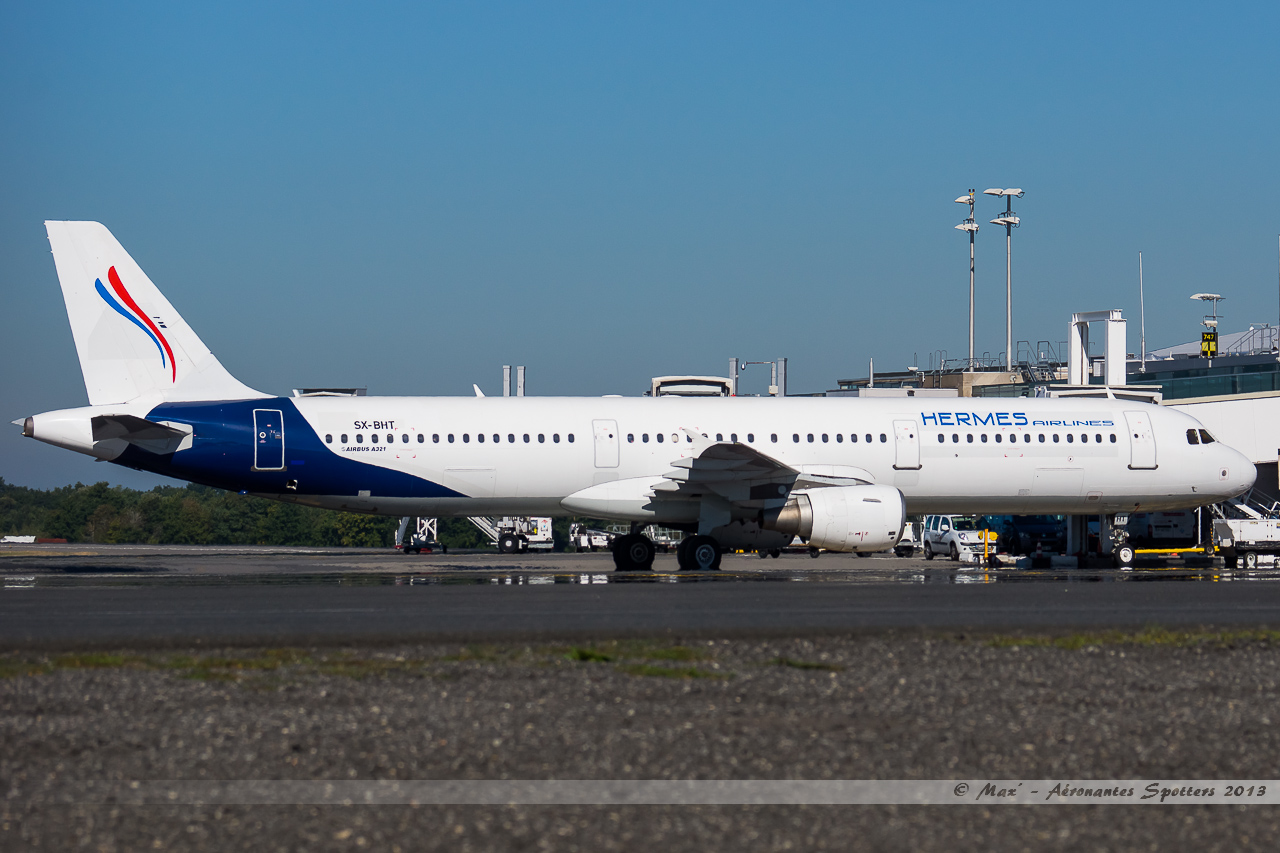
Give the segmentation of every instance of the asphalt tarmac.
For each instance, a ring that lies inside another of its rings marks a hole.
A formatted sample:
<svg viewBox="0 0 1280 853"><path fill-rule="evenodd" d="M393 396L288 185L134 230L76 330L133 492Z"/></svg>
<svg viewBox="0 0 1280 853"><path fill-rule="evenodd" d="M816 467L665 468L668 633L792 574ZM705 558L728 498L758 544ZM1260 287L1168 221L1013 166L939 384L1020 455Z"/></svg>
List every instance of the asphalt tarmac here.
<svg viewBox="0 0 1280 853"><path fill-rule="evenodd" d="M945 561L827 554L816 560L797 554L764 561L752 555L726 555L722 572L678 573L673 556L660 556L652 573L615 574L609 554L534 554L508 558L492 554L404 556L394 552L352 549L204 548L125 546L6 546L0 550L0 643L9 648L192 644L319 644L348 642L462 641L641 636L790 637L877 629L988 630L1276 625L1280 618L1279 572L1271 566L1252 573L1181 565L1132 571L981 569Z"/></svg>

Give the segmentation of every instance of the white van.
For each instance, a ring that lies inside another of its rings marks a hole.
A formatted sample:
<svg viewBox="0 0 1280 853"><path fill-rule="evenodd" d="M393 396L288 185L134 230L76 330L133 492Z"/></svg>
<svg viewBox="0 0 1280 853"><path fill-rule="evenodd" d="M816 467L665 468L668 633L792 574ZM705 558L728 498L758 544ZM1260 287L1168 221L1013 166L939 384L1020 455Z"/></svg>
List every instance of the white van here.
<svg viewBox="0 0 1280 853"><path fill-rule="evenodd" d="M983 516L958 515L929 515L924 518L921 531L922 549L926 560L932 560L935 555L947 555L954 561L980 559L983 552L983 532L990 527ZM988 549L993 553L997 546L995 531L990 531Z"/></svg>

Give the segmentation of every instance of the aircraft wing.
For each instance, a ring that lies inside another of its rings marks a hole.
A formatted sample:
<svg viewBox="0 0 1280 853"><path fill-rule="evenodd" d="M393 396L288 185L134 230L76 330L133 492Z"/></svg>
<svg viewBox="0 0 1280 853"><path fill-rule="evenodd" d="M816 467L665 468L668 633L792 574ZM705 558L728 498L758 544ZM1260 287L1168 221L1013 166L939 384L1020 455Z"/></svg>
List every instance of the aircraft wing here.
<svg viewBox="0 0 1280 853"><path fill-rule="evenodd" d="M696 454L674 461L672 469L663 475L663 481L654 486L654 500L693 501L708 497L718 497L738 506L757 509L782 507L801 472L745 444L737 443L712 442L699 434L686 429L685 433L694 439Z"/></svg>

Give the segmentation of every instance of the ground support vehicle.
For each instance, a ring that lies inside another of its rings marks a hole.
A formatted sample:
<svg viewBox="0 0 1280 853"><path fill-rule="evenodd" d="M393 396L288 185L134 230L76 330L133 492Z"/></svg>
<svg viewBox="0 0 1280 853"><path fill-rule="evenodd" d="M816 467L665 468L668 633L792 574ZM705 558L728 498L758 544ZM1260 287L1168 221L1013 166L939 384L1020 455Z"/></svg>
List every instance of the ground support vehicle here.
<svg viewBox="0 0 1280 853"><path fill-rule="evenodd" d="M396 547L405 555L429 553L438 550L445 554L447 550L437 539L437 522L436 518L418 517L402 517L396 536Z"/></svg>
<svg viewBox="0 0 1280 853"><path fill-rule="evenodd" d="M906 522L903 529L902 536L899 542L893 549L894 554L901 558L909 558L922 546L918 532L919 523L913 522Z"/></svg>
<svg viewBox="0 0 1280 853"><path fill-rule="evenodd" d="M568 546L580 552L589 551L608 550L616 536L613 532L589 528L585 524L573 522L570 526Z"/></svg>
<svg viewBox="0 0 1280 853"><path fill-rule="evenodd" d="M1247 570L1257 569L1260 555L1280 556L1280 518L1254 518L1234 519L1215 519L1213 523L1214 543L1224 559L1226 568L1235 568L1241 564Z"/></svg>

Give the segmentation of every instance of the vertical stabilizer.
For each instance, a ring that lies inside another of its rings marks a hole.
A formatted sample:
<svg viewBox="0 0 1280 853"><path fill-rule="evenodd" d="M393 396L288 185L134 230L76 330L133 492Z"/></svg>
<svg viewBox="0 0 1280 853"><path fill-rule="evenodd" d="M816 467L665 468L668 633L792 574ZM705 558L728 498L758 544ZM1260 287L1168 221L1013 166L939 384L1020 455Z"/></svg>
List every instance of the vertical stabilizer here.
<svg viewBox="0 0 1280 853"><path fill-rule="evenodd" d="M143 400L187 401L260 398L268 396L245 386L229 374L104 225L96 222L51 222L45 222L90 403L96 406Z"/></svg>

